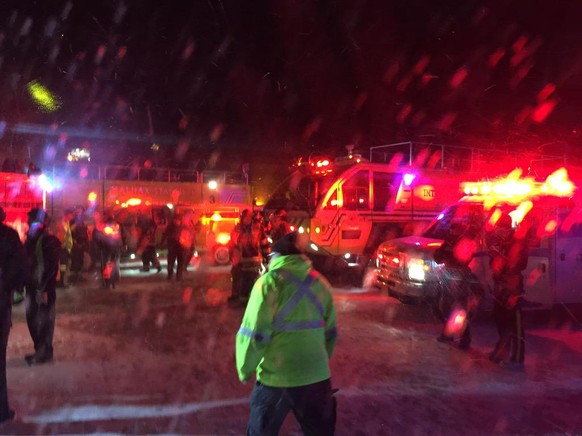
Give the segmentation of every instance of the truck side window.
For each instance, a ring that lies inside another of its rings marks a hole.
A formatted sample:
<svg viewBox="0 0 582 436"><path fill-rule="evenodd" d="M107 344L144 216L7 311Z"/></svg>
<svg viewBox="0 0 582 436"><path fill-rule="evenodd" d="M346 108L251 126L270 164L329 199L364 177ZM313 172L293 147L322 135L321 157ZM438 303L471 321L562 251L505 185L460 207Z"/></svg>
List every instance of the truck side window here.
<svg viewBox="0 0 582 436"><path fill-rule="evenodd" d="M343 199L343 207L348 210L369 210L369 172L366 170L358 172L351 177L342 185Z"/></svg>
<svg viewBox="0 0 582 436"><path fill-rule="evenodd" d="M390 210L394 200L394 174L374 171L373 174L373 210L384 212Z"/></svg>

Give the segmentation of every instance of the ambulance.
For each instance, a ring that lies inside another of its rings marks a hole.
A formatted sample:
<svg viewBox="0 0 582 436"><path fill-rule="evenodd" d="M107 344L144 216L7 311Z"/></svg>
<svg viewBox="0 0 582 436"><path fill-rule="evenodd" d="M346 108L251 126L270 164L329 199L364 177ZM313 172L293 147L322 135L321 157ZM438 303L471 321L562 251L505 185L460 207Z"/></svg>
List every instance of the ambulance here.
<svg viewBox="0 0 582 436"><path fill-rule="evenodd" d="M548 308L557 303L582 303L582 289L579 285L582 281L582 213L574 185L564 168L560 168L543 180L523 176L523 170L517 169L504 178L479 182L462 183L464 196L457 202L444 209L420 235L391 239L380 244L376 257L376 278L378 286L387 289L390 294L404 301L424 301L431 304L435 302L438 280L444 266L435 262L434 253L441 245L455 223L470 229L478 236L477 250L473 256L470 267L487 296L492 295L493 283L485 237L502 213L510 214L515 231L523 230L528 246L528 264L524 272L525 299L532 308ZM483 301L486 307L492 304L489 298Z"/></svg>

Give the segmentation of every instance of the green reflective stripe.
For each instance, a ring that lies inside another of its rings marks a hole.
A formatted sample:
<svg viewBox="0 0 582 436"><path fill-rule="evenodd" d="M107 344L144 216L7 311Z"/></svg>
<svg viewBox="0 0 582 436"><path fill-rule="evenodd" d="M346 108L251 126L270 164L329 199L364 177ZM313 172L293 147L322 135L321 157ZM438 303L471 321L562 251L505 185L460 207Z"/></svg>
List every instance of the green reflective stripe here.
<svg viewBox="0 0 582 436"><path fill-rule="evenodd" d="M245 327L240 327L240 328L238 332L239 335L248 337L259 342L269 343L271 340L271 336L263 333L257 332L254 331Z"/></svg>

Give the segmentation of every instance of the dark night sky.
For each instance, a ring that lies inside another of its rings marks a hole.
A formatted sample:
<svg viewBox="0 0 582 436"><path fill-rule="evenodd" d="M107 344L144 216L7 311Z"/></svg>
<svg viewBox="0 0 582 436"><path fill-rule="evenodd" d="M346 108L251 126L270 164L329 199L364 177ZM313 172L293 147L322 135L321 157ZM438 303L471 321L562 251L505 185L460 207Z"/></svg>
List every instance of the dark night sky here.
<svg viewBox="0 0 582 436"><path fill-rule="evenodd" d="M579 25L582 3L575 1L439 1L435 0L355 1L140 1L23 0L2 2L0 18L0 119L7 123L0 140L4 147L45 147L56 140L51 136L12 134L18 122L72 129L98 129L109 134L107 141L72 135L55 146L64 149L87 141L95 155L113 160L126 159L134 152L149 158L151 142L162 142L161 156L186 166L214 154L225 165L257 153L273 160L319 149L341 151L346 144L355 144L364 151L371 146L407 140L416 140L500 148L545 146L544 151L562 153L578 149L582 100L582 32ZM27 94L26 85L36 79L60 97L61 107L51 114L40 111ZM154 136L153 140L128 141L126 135Z"/></svg>

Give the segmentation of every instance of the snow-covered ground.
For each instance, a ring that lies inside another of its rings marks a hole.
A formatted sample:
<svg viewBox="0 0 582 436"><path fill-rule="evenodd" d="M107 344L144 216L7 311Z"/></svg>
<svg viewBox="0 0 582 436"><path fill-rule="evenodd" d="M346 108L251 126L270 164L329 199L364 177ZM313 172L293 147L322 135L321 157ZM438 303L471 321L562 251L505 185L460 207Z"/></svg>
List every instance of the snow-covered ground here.
<svg viewBox="0 0 582 436"><path fill-rule="evenodd" d="M229 287L229 267L205 267L189 272L184 283L167 282L164 273L141 273L134 269L124 269L122 281L116 290L103 290L92 276L84 283L59 292L54 364L27 368L22 357L33 347L25 323L23 304L15 307L8 352L8 379L10 402L18 414L18 420L0 426L0 434L130 433L135 434L243 434L248 416L248 396L253 385L238 383L234 362L234 340L243 312L225 305ZM338 391L337 435L432 434L582 434L582 333L579 322L567 315L549 320L527 316L526 372L514 372L494 365L486 357L497 337L492 322L485 316L474 324L473 348L467 353L434 341L440 327L426 307L404 305L380 292L338 288L335 292L340 338L332 363L333 382ZM301 434L292 416L286 421L282 434Z"/></svg>

